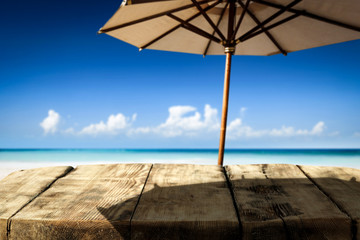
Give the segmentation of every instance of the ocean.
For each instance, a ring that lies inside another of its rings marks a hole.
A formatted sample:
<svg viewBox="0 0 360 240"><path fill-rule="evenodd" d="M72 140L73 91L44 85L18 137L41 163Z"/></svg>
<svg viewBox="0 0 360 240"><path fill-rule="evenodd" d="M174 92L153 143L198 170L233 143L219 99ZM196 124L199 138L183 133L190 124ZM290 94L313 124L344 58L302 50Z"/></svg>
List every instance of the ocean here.
<svg viewBox="0 0 360 240"><path fill-rule="evenodd" d="M53 165L71 165L73 166L87 164L112 163L175 163L198 164L217 164L217 149L0 149L0 167L13 166L15 165L19 167L24 166L24 168ZM274 163L326 166L336 166L358 168L360 169L360 149L227 149L225 152L224 165L243 164Z"/></svg>

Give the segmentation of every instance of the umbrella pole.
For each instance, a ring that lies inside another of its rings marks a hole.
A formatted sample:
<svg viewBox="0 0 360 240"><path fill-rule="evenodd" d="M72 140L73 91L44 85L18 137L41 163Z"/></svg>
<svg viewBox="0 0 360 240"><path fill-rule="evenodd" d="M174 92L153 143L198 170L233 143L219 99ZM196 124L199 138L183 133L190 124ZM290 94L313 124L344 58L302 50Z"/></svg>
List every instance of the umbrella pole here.
<svg viewBox="0 0 360 240"><path fill-rule="evenodd" d="M218 165L222 166L223 164L224 153L225 141L226 133L227 117L228 109L229 89L230 80L231 62L232 56L234 49L232 48L225 48L226 58L225 70L224 85L223 99L222 114L221 122L220 137L219 149L218 158Z"/></svg>

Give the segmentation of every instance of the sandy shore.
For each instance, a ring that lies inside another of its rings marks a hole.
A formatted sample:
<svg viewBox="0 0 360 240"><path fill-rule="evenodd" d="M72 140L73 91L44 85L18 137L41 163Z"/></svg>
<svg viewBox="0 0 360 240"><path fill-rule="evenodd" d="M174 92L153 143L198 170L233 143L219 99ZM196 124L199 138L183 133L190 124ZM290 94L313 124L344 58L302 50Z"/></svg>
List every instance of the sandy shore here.
<svg viewBox="0 0 360 240"><path fill-rule="evenodd" d="M11 173L15 171L17 171L25 168L10 167L6 167L8 168L1 168L0 171L0 180L1 180Z"/></svg>
<svg viewBox="0 0 360 240"><path fill-rule="evenodd" d="M115 164L118 162L110 161L92 161L86 162L88 161L70 162L48 162L44 161L38 162L34 162L8 161L10 162L4 161L6 162L0 162L0 180L4 178L12 172L26 169L46 167L57 166L70 166L75 167L79 165L98 164ZM125 161L120 163L160 163L164 164L165 163L170 163L165 159L161 160L145 161L137 162ZM172 161L171 164L178 164L182 163L189 164L194 164L190 161L181 160L176 161ZM214 163L210 161L197 161L196 164L212 165ZM358 164L350 165L349 164L344 166L337 166L340 167L348 167L353 168L360 169L360 167ZM260 164L257 162L243 162L240 164ZM237 163L228 162L224 165L232 165ZM316 166L320 165L321 166L327 166L323 164L310 164ZM302 165L311 165L309 164L299 164ZM295 164L293 163L285 163L288 164Z"/></svg>
<svg viewBox="0 0 360 240"><path fill-rule="evenodd" d="M53 163L49 162L37 162L33 163L27 162L2 162L0 166L0 180L1 180L11 173L15 171L23 170L26 169L37 168L55 166L74 166L74 164L54 162Z"/></svg>
<svg viewBox="0 0 360 240"><path fill-rule="evenodd" d="M0 180L4 178L12 172L26 169L46 167L57 166L70 166L75 167L79 165L83 165L106 164L111 164L124 163L122 164L131 163L159 163L166 164L170 161L166 159L153 159L148 161L124 161L120 162L112 161L82 161L60 162L54 161L56 162L50 162L42 161L36 162L6 161L0 162ZM171 163L174 164L182 163L187 164L194 164L194 161L185 159L183 160L172 160ZM211 161L207 160L197 160L196 164L210 165L215 164Z"/></svg>

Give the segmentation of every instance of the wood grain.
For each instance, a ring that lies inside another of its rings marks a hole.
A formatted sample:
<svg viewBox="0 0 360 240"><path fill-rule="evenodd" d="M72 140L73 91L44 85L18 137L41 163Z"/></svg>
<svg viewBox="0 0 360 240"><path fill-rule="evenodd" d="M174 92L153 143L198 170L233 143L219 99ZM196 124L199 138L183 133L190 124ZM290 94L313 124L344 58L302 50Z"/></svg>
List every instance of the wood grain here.
<svg viewBox="0 0 360 240"><path fill-rule="evenodd" d="M49 189L37 198L16 215L12 218L9 239L129 239L130 235L130 220L142 190L152 164L113 164L111 165L94 165L80 166L65 177L60 179Z"/></svg>
<svg viewBox="0 0 360 240"><path fill-rule="evenodd" d="M59 167L52 167L40 168L24 170L17 171L12 173L0 181L0 239L6 239L8 219L10 218L37 196L42 192L52 183L61 176L72 170L72 167L64 166Z"/></svg>
<svg viewBox="0 0 360 240"><path fill-rule="evenodd" d="M356 169L340 167L329 167L307 166L299 166L319 187L327 195L345 212L349 215L354 222L353 234L356 234L356 239L360 239L360 170Z"/></svg>
<svg viewBox="0 0 360 240"><path fill-rule="evenodd" d="M232 199L223 170L220 166L186 165L179 164L169 165L155 164L152 169L148 180L131 223L131 235L132 239L213 239L240 239L240 234L239 225Z"/></svg>
<svg viewBox="0 0 360 240"><path fill-rule="evenodd" d="M234 196L233 200L223 170L220 166L155 164L113 164L80 166L69 173L72 167L57 167L26 170L13 173L0 182L0 239L174 239L340 239L360 239L359 231L360 207L360 170L347 168L301 166L274 164L225 166ZM237 210L240 217L240 224L236 215Z"/></svg>
<svg viewBox="0 0 360 240"><path fill-rule="evenodd" d="M334 205L303 173L297 166L293 165L271 164L272 165L263 164L261 165L242 165L226 166L227 173L231 182L239 212L243 233L243 239L332 239L336 240L345 239L351 239L351 220Z"/></svg>

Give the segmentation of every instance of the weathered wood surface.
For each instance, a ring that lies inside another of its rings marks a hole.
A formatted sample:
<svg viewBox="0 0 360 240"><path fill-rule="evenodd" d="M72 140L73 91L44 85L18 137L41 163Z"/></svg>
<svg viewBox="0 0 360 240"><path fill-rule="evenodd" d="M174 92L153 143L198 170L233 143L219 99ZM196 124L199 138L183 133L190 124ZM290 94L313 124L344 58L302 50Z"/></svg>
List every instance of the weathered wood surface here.
<svg viewBox="0 0 360 240"><path fill-rule="evenodd" d="M296 165L290 165L272 164L270 165L265 164L261 165L243 165L225 166L230 179L239 211L243 234L243 239L332 239L336 240L345 239L352 239L351 230L351 221L349 217L338 209L335 204L322 193L303 173Z"/></svg>
<svg viewBox="0 0 360 240"><path fill-rule="evenodd" d="M0 239L164 239L350 239L360 239L359 231L360 207L360 170L346 168L316 167L274 164L268 165L234 165L225 167L227 174L218 166L191 165L179 164L113 164L80 166L74 170L70 167L61 167L34 169L14 173L0 181ZM227 175L231 185L230 189L227 179Z"/></svg>
<svg viewBox="0 0 360 240"><path fill-rule="evenodd" d="M80 166L64 177L55 182L52 187L38 197L18 213L11 220L9 239L104 239L129 239L130 235L130 220L142 190L152 164L113 164L111 165L94 165Z"/></svg>
<svg viewBox="0 0 360 240"><path fill-rule="evenodd" d="M222 167L216 166L192 165L167 165L155 164L152 169L148 180L134 215L131 226L131 239L180 239L240 239L240 232L239 225L232 199Z"/></svg>
<svg viewBox="0 0 360 240"><path fill-rule="evenodd" d="M339 207L341 209L349 215L354 222L353 231L356 235L356 239L360 239L360 170L356 169L339 167L329 167L307 166L299 166L304 171L306 175L310 177L320 189L334 201Z"/></svg>
<svg viewBox="0 0 360 240"><path fill-rule="evenodd" d="M17 171L12 173L0 181L0 239L6 239L7 237L8 220L15 214L45 190L56 180L71 170L73 168L65 166L63 167L50 167L33 169Z"/></svg>

